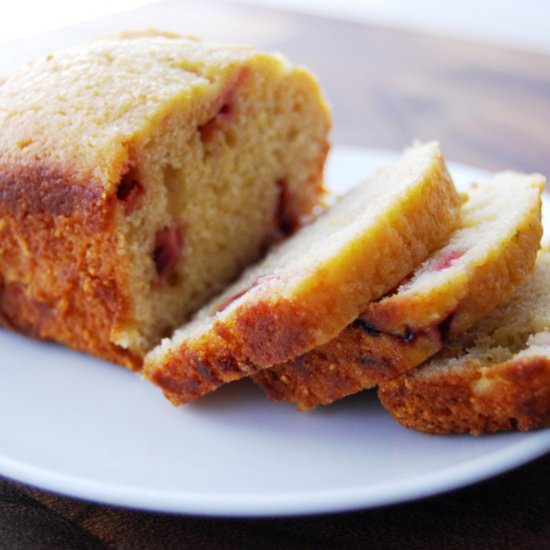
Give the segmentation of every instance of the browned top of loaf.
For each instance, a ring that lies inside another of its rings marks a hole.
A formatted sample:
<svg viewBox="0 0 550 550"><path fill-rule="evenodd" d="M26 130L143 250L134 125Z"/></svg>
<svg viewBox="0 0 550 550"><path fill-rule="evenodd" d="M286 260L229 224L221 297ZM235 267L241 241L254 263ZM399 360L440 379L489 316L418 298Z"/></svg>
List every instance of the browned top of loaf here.
<svg viewBox="0 0 550 550"><path fill-rule="evenodd" d="M33 169L66 176L70 170L71 180L86 185L92 181L99 182L105 192L110 194L126 166L132 141L147 136L148 130L165 115L176 101L180 104L214 88L231 67L254 58L260 63L272 64L285 71L286 64L281 58L260 53L250 48L207 43L187 38L168 38L164 36L137 36L131 40L109 39L51 54L29 63L10 76L0 89L0 164L4 172L7 166L23 165L27 169L32 158Z"/></svg>

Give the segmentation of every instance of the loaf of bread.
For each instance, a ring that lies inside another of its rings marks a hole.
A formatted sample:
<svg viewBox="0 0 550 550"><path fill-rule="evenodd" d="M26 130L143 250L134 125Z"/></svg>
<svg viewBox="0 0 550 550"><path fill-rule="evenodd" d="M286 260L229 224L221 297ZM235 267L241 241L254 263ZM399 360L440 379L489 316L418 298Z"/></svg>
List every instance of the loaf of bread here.
<svg viewBox="0 0 550 550"><path fill-rule="evenodd" d="M298 358L254 375L254 380L271 400L292 402L301 410L307 410L320 404L327 404L395 377L418 365L441 349L448 340L470 327L485 314L504 300L533 269L542 232L541 217L541 195L544 185L544 177L536 175L528 176L508 172L497 175L484 185L473 184L462 208L461 226L451 237L448 243L430 257L394 293L369 305L363 313L336 338Z"/></svg>
<svg viewBox="0 0 550 550"><path fill-rule="evenodd" d="M393 166L380 170L365 182L341 198L312 223L278 246L258 265L249 270L233 285L198 313L192 322L178 330L171 339L166 339L145 358L145 375L162 388L169 399L176 404L191 401L224 384L293 358L333 338L371 302L391 290L435 249L442 245L458 224L461 200L454 187L437 144L431 143L410 150Z"/></svg>
<svg viewBox="0 0 550 550"><path fill-rule="evenodd" d="M48 55L14 73L0 88L0 320L4 325L41 338L54 340L130 367L140 367L144 354L261 255L271 243L293 232L319 202L330 121L327 106L312 75L277 56L260 53L251 48L211 44L192 39L138 33L122 39L109 39Z"/></svg>
<svg viewBox="0 0 550 550"><path fill-rule="evenodd" d="M527 430L550 425L550 250L540 252L534 272L509 300L491 312L471 329L452 341L448 347L424 366L380 386L379 397L384 406L398 422L410 428L436 434L467 432L474 434L516 429Z"/></svg>

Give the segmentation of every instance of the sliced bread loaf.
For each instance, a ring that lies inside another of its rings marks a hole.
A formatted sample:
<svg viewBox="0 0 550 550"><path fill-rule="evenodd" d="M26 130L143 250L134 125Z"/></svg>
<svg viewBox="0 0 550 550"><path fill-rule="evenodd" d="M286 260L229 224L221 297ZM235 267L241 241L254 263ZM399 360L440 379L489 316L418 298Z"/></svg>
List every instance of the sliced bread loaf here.
<svg viewBox="0 0 550 550"><path fill-rule="evenodd" d="M495 309L472 328L451 342L450 346L421 368L381 385L378 394L383 405L397 421L405 426L426 432L438 434L464 432L475 434L515 429L526 430L550 425L550 251L546 250L539 254L535 271L507 302Z"/></svg>
<svg viewBox="0 0 550 550"><path fill-rule="evenodd" d="M445 342L466 329L506 298L530 272L534 265L542 231L540 208L544 180L540 175L528 176L507 172L498 175L483 185L473 184L463 207L461 226L451 237L448 243L426 260L396 292L368 306L362 315L333 340L294 360L261 372L254 376L254 380L273 401L290 401L302 410L329 403L392 378L418 365L441 349Z"/></svg>
<svg viewBox="0 0 550 550"><path fill-rule="evenodd" d="M70 346L129 366L140 367L143 355L259 257L271 243L294 230L319 202L330 121L327 107L315 78L306 70L289 65L283 58L258 52L252 48L208 43L193 39L137 33L124 40L113 38L51 54L18 70L0 86L0 323L38 337L56 340Z"/></svg>
<svg viewBox="0 0 550 550"><path fill-rule="evenodd" d="M169 399L176 403L191 401L227 382L233 381L298 356L334 337L364 310L369 302L383 295L393 288L435 249L441 245L458 225L461 200L454 187L437 144L431 143L410 149L394 166L384 168L339 200L312 223L278 246L260 264L249 270L220 296L200 311L193 321L177 331L172 338L166 339L146 357L144 373L147 377L162 388Z"/></svg>

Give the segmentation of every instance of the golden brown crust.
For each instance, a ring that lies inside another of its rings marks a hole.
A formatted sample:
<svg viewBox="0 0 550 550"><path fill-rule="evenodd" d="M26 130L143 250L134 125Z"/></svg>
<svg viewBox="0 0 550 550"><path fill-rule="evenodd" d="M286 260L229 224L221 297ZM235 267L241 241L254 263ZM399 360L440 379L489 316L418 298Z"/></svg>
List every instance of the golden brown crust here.
<svg viewBox="0 0 550 550"><path fill-rule="evenodd" d="M110 343L111 331L127 310L127 299L120 290L124 285L124 261L116 256L116 246L113 234L113 201L105 198L102 187L91 182L80 182L65 170L43 163L19 165L13 164L0 166L0 320L3 325L36 337L61 342L73 348L134 368L140 367L141 359Z"/></svg>
<svg viewBox="0 0 550 550"><path fill-rule="evenodd" d="M69 217L78 216L79 220L89 226L98 226L103 223L104 213L99 209L93 208L100 203L103 192L103 188L97 185L80 183L69 171L51 165L44 161L37 160L29 163L17 162L0 162L0 199L3 216L7 214L13 217L33 215L45 215Z"/></svg>
<svg viewBox="0 0 550 550"><path fill-rule="evenodd" d="M308 410L320 404L327 404L402 374L440 349L442 344L441 330L437 327L418 333L410 340L397 336L365 330L359 322L355 322L344 330L339 336L330 342L292 361L260 372L253 376L253 381L261 387L269 398L274 401L285 401L293 403L302 411Z"/></svg>
<svg viewBox="0 0 550 550"><path fill-rule="evenodd" d="M163 360L162 368L149 368L145 364L145 374L151 381L159 386L170 401L175 404L183 404L194 400L226 383L248 376L257 371L258 365L245 358L252 352L262 361L270 361L298 345L303 345L309 334L309 328L302 312L286 301L271 306L261 302L253 308L249 308L237 319L241 332L236 338L233 332L225 331L223 325L219 324L215 327L215 332L207 335L190 346L184 346L174 351L170 351ZM277 330L277 338L273 338L274 328L282 319L286 320L285 331Z"/></svg>
<svg viewBox="0 0 550 550"><path fill-rule="evenodd" d="M377 392L384 407L400 424L420 431L437 434L469 432L474 435L517 429L523 431L550 426L550 360L546 357L531 357L511 360L488 368L484 373L479 362L470 361L460 370L447 370L421 376L413 375L403 376L383 384Z"/></svg>

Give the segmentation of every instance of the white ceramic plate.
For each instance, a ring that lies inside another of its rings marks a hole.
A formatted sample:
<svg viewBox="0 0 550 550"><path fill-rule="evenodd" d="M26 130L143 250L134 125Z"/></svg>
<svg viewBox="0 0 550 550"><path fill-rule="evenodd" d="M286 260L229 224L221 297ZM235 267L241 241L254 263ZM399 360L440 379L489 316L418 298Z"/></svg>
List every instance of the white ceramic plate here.
<svg viewBox="0 0 550 550"><path fill-rule="evenodd" d="M475 438L467 436L438 437L411 432L394 423L384 412L372 393L365 393L308 414L298 414L291 406L268 403L261 392L246 381L228 386L190 406L175 408L165 401L158 390L126 370L50 344L37 342L0 330L0 420L0 474L56 492L111 504L168 512L236 516L285 515L342 511L396 503L442 492L492 476L526 462L550 450L550 430L524 434L505 434ZM394 157L393 153L336 147L329 162L328 181L338 191L361 179L378 165ZM451 170L461 186L471 178L484 177L481 171L456 165Z"/></svg>

